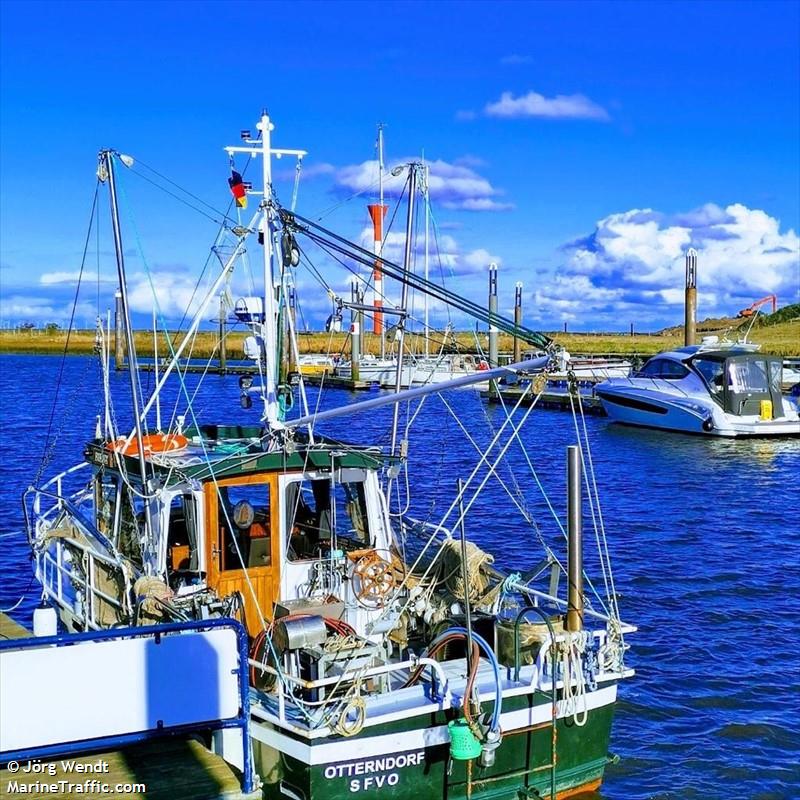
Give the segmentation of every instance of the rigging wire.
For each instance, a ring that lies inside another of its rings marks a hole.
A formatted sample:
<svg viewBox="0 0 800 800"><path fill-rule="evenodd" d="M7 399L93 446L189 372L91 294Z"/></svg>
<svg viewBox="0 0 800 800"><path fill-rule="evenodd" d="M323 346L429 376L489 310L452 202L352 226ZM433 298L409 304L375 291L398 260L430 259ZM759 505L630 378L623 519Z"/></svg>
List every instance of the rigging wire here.
<svg viewBox="0 0 800 800"><path fill-rule="evenodd" d="M55 392L48 422L47 432L44 441L44 447L39 468L33 481L34 485L38 484L55 451L55 440L50 441L60 389L62 384L64 368L72 332L86 259L97 207L100 181L98 177L95 183L95 188L93 196L88 229L86 235L78 278L71 310L70 318L58 373L56 380Z"/></svg>
<svg viewBox="0 0 800 800"><path fill-rule="evenodd" d="M284 219L284 224L289 225L320 246L324 244L344 257L365 265L380 262L380 268L383 274L417 288L435 298L477 319L493 325L506 333L517 336L539 347L548 348L552 346L552 341L545 335L514 323L498 314L492 313L476 303L444 289L435 283L415 275L405 274L400 266L372 253L340 236L305 218L282 209L280 213Z"/></svg>
<svg viewBox="0 0 800 800"><path fill-rule="evenodd" d="M160 178L216 214L226 220L236 224L236 221L228 215L233 201L229 201L228 209L223 213L218 209L183 187L168 177L159 172L154 168L137 158L134 165L138 165L142 166ZM147 179L142 175L133 170L134 174L139 174L140 177ZM252 156L248 156L248 165ZM158 186L155 182L150 181L154 185Z"/></svg>
<svg viewBox="0 0 800 800"><path fill-rule="evenodd" d="M134 169L130 169L131 173L157 188L161 191L177 200L177 201L190 208L211 221L221 226L225 227L225 221L228 220L233 223L236 221L221 212L214 209L215 213L222 219L217 218L195 205L182 198L177 194L162 186L142 173Z"/></svg>

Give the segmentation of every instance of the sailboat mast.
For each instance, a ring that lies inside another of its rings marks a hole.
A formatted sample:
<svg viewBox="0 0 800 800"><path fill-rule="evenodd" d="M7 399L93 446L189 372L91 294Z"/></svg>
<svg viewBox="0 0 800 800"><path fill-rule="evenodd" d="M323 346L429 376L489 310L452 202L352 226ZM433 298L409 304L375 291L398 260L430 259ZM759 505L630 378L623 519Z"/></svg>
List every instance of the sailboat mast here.
<svg viewBox="0 0 800 800"><path fill-rule="evenodd" d="M378 123L378 164L379 198L378 214L379 224L375 228L376 233L374 247L375 256L382 255L383 234L383 221L385 213L384 198L384 157L383 124ZM374 275L374 293L375 299L374 304L376 308L374 315L374 332L380 332L380 357L384 360L386 353L385 329L383 323L383 316L377 308L383 305L382 273L376 260Z"/></svg>
<svg viewBox="0 0 800 800"><path fill-rule="evenodd" d="M429 279L429 239L430 205L429 187L430 171L429 165L425 164L424 169L425 222L424 239L424 276L426 283ZM424 292L424 354L427 359L429 356L429 295Z"/></svg>
<svg viewBox="0 0 800 800"><path fill-rule="evenodd" d="M105 168L108 180L111 211L112 226L115 248L121 304L128 355L129 372L139 469L143 492L147 494L147 476L138 386L137 361L133 331L131 323L123 249L119 216L114 159L115 153L109 150L105 150L100 153L101 166ZM153 529L149 502L144 502L145 520L145 538L149 543Z"/></svg>
<svg viewBox="0 0 800 800"><path fill-rule="evenodd" d="M402 387L404 338L406 320L405 316L408 298L408 280L406 279L411 267L412 244L415 196L417 185L417 175L418 163L412 163L408 165L409 171L409 186L408 207L403 268L403 276L400 307L401 311L397 327L397 343L398 347L396 368L395 391L399 393ZM399 403L394 406L391 453L396 454L397 433L399 420Z"/></svg>

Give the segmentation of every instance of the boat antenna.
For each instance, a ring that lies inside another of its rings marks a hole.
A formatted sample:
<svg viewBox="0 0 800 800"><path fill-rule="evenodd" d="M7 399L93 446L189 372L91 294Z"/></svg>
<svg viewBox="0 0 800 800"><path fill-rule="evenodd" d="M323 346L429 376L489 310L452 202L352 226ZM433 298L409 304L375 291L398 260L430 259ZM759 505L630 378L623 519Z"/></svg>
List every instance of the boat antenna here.
<svg viewBox="0 0 800 800"><path fill-rule="evenodd" d="M100 150L98 176L101 181L108 182L111 210L112 226L117 266L121 305L128 356L128 362L132 403L140 477L144 494L148 494L148 485L142 426L142 419L140 415L140 400L138 388L138 369L133 330L131 322L118 204L115 168L115 156L128 168L133 164L133 159L129 156L117 154L114 150ZM145 529L145 542L151 543L153 529L149 503L144 501Z"/></svg>

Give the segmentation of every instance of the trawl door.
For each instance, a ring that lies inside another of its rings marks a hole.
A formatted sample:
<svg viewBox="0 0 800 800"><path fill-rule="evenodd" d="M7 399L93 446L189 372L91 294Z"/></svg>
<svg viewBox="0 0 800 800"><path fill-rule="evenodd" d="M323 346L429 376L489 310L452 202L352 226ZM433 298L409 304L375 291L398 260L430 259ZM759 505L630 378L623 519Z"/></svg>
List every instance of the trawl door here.
<svg viewBox="0 0 800 800"><path fill-rule="evenodd" d="M244 599L247 630L251 636L262 629L262 617L271 620L273 615L273 608L279 589L279 523L277 481L276 475L257 475L211 482L205 485L207 514L209 583L222 597L240 591Z"/></svg>

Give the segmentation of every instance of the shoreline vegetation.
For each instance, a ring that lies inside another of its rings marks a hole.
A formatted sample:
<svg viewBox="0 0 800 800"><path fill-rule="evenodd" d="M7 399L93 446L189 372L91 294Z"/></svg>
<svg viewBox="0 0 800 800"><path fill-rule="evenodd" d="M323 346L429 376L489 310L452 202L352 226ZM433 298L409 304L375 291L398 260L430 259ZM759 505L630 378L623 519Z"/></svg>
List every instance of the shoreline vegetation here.
<svg viewBox="0 0 800 800"><path fill-rule="evenodd" d="M683 328L678 326L650 334L553 332L547 334L572 354L636 356L648 356L683 344ZM62 354L68 337L65 330L54 330L49 325L47 329L0 330L0 353L35 354ZM761 344L764 353L786 356L800 356L800 315L771 324L767 320L753 326L747 339ZM345 333L311 332L298 335L300 354L349 354L349 335ZM709 335L725 336L734 341L744 335L750 321L736 318L698 322L697 327L697 341ZM218 358L218 330L198 332L190 356L197 359ZM450 335L447 341L452 346L454 339L461 352L488 351L488 334L461 331ZM69 337L68 355L86 355L95 352L95 334L94 330L73 330ZM238 329L229 331L226 336L227 359L235 361L242 359L243 341L247 333ZM139 330L134 333L137 355L145 358L153 356L153 331ZM362 336L362 353L378 354L380 346L378 336L368 333ZM409 352L420 353L423 349L423 336L407 332L406 341ZM499 351L507 355L513 351L513 339L509 335L499 334ZM167 357L170 351L165 336L161 333L158 342L159 357ZM443 334L433 333L429 346L432 353L438 353ZM183 333L170 333L173 348L179 346ZM522 353L533 348L522 342Z"/></svg>

